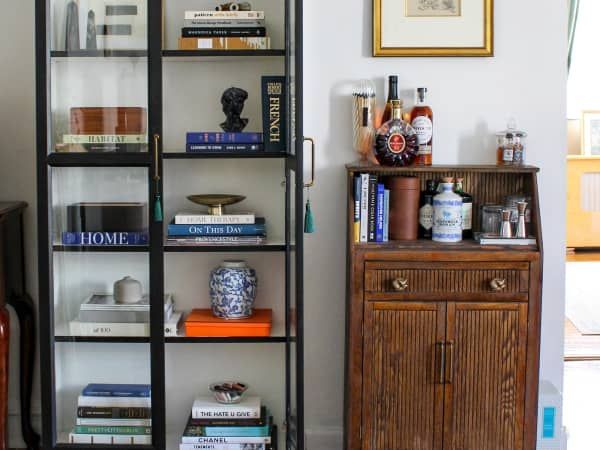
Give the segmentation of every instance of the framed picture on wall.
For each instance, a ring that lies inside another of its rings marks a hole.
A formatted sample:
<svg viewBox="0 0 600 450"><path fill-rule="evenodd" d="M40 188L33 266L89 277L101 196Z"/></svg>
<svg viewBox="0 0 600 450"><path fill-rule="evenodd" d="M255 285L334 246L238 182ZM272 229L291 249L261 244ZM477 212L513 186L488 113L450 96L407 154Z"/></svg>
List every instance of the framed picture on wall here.
<svg viewBox="0 0 600 450"><path fill-rule="evenodd" d="M600 111L597 110L593 111L587 110L582 112L581 125L581 154L585 156L600 156Z"/></svg>
<svg viewBox="0 0 600 450"><path fill-rule="evenodd" d="M374 17L373 32L373 56L493 56L493 0L373 0Z"/></svg>

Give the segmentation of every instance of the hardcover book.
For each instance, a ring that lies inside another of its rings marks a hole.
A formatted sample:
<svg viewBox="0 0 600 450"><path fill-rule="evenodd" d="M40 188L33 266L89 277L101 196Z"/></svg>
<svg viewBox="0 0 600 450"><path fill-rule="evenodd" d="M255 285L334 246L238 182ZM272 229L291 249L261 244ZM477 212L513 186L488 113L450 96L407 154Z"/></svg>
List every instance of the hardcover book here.
<svg viewBox="0 0 600 450"><path fill-rule="evenodd" d="M263 142L263 134L256 132L188 132L186 135L186 144L254 144Z"/></svg>
<svg viewBox="0 0 600 450"><path fill-rule="evenodd" d="M360 221L361 213L360 215L361 208L360 204L361 196L361 180L360 176L355 176L353 179L354 210L353 230L355 244L360 242Z"/></svg>
<svg viewBox="0 0 600 450"><path fill-rule="evenodd" d="M180 212L175 215L174 222L176 224L192 225L197 224L214 224L218 225L225 224L255 224L255 213L247 213L225 214L220 216L207 214L199 214L192 212Z"/></svg>
<svg viewBox="0 0 600 450"><path fill-rule="evenodd" d="M104 426L98 426L76 425L73 430L73 434L103 434L126 435L148 435L152 433L152 427L134 426L112 426L108 425Z"/></svg>
<svg viewBox="0 0 600 450"><path fill-rule="evenodd" d="M265 236L207 236L207 237L167 238L167 244L172 245L196 245L200 246L205 245L205 246L222 245L262 245L267 243L267 240Z"/></svg>
<svg viewBox="0 0 600 450"><path fill-rule="evenodd" d="M368 242L368 217L369 195L369 174L361 174L361 192L360 215L360 242Z"/></svg>
<svg viewBox="0 0 600 450"><path fill-rule="evenodd" d="M377 196L376 201L376 242L384 242L384 211L385 193L385 189L383 183L378 183L376 192Z"/></svg>
<svg viewBox="0 0 600 450"><path fill-rule="evenodd" d="M93 135L99 135L103 134L114 135L146 135L147 113L146 108L140 107L72 107L70 110L70 134Z"/></svg>
<svg viewBox="0 0 600 450"><path fill-rule="evenodd" d="M202 396L196 398L192 407L192 418L213 418L250 419L260 417L261 404L260 397L252 396L245 396L238 404L226 405L219 403L211 396Z"/></svg>
<svg viewBox="0 0 600 450"><path fill-rule="evenodd" d="M134 232L141 233L147 231L148 216L146 203L138 202L82 202L69 205L67 207L68 231L73 232Z"/></svg>
<svg viewBox="0 0 600 450"><path fill-rule="evenodd" d="M265 28L265 19L205 19L201 18L199 19L184 20L184 28L223 28L225 27L230 28Z"/></svg>
<svg viewBox="0 0 600 450"><path fill-rule="evenodd" d="M151 397L151 385L127 384L103 384L93 383L88 385L82 390L82 395L86 396L103 397ZM130 433L134 435L138 433Z"/></svg>
<svg viewBox="0 0 600 450"><path fill-rule="evenodd" d="M73 153L138 153L147 151L147 144L131 143L133 144L125 143L83 143L81 144L58 144L54 147L56 152Z"/></svg>
<svg viewBox="0 0 600 450"><path fill-rule="evenodd" d="M79 418L79 416L76 420L76 425L81 426L132 426L149 427L153 424L151 419L122 419L100 418L101 419L93 418Z"/></svg>
<svg viewBox="0 0 600 450"><path fill-rule="evenodd" d="M172 223L168 225L168 236L180 236L184 237L191 236L261 236L266 234L266 224L264 218L256 218L254 224L208 224L186 225L180 225Z"/></svg>
<svg viewBox="0 0 600 450"><path fill-rule="evenodd" d="M181 443L218 443L222 444L245 443L270 443L271 439L271 430L272 418L265 424L261 426L245 426L241 427L233 426L203 426L193 425L193 419L191 415L182 437Z"/></svg>
<svg viewBox="0 0 600 450"><path fill-rule="evenodd" d="M246 20L251 19L255 20L260 19L264 19L265 15L264 11L223 11L209 10L193 11L189 10L184 12L184 20L211 20L234 19L241 19Z"/></svg>
<svg viewBox="0 0 600 450"><path fill-rule="evenodd" d="M148 138L146 134L127 134L123 135L101 134L63 134L63 143L68 144L144 144L148 143Z"/></svg>
<svg viewBox="0 0 600 450"><path fill-rule="evenodd" d="M266 37L266 27L209 27L205 28L199 27L184 27L182 30L182 37Z"/></svg>
<svg viewBox="0 0 600 450"><path fill-rule="evenodd" d="M368 194L368 242L376 242L376 214L377 192L377 175L369 175Z"/></svg>
<svg viewBox="0 0 600 450"><path fill-rule="evenodd" d="M86 419L103 420L113 419L116 420L125 420L136 419L151 420L151 409L146 407L132 407L128 406L120 407L95 407L91 406L89 407L79 405L77 409L77 417Z"/></svg>
<svg viewBox="0 0 600 450"><path fill-rule="evenodd" d="M104 397L81 395L78 398L78 407L126 407L147 408L151 408L151 397Z"/></svg>
<svg viewBox="0 0 600 450"><path fill-rule="evenodd" d="M244 444L179 444L179 450L271 450L272 446L268 444L253 444L248 443Z"/></svg>
<svg viewBox="0 0 600 450"><path fill-rule="evenodd" d="M186 144L186 152L190 153L203 152L259 152L264 150L264 144Z"/></svg>
<svg viewBox="0 0 600 450"><path fill-rule="evenodd" d="M150 334L150 323L110 323L88 322L82 322L78 320L73 320L69 322L69 332L71 336L81 336L100 337L104 336L119 337L148 337Z"/></svg>
<svg viewBox="0 0 600 450"><path fill-rule="evenodd" d="M263 426L268 423L268 416L266 406L261 407L260 417L248 419L248 418L241 419L219 418L208 418L196 419L191 417L187 420L189 425L200 426L226 426L230 427Z"/></svg>
<svg viewBox="0 0 600 450"><path fill-rule="evenodd" d="M93 294L80 305L79 320L82 322L101 322L124 323L138 323L149 322L150 316L150 307L148 298L145 294L140 302L132 304L120 304L116 303L113 296L109 294ZM165 301L164 308L165 320L172 313L173 305L172 294L165 294Z"/></svg>
<svg viewBox="0 0 600 450"><path fill-rule="evenodd" d="M139 246L148 244L148 234L144 232L62 232L62 244L68 246Z"/></svg>
<svg viewBox="0 0 600 450"><path fill-rule="evenodd" d="M118 445L152 445L152 435L137 435L99 434L85 434L69 433L69 444L95 444Z"/></svg>
<svg viewBox="0 0 600 450"><path fill-rule="evenodd" d="M184 38L179 38L179 49L182 50L266 50L270 49L270 37L220 37L198 38L192 38L186 37Z"/></svg>
<svg viewBox="0 0 600 450"><path fill-rule="evenodd" d="M287 126L285 76L264 76L261 78L262 90L262 106L263 130L265 149L268 152L285 152L287 145Z"/></svg>

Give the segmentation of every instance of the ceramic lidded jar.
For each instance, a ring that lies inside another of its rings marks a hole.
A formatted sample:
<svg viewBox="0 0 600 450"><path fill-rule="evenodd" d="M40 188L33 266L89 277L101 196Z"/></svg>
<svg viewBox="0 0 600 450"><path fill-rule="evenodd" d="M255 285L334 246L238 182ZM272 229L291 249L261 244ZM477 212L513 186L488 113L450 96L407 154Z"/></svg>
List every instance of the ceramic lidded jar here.
<svg viewBox="0 0 600 450"><path fill-rule="evenodd" d="M226 319L243 319L251 316L254 302L256 297L257 283L257 278L255 270L247 266L246 261L224 261L220 266L214 269L211 273L209 285L210 289L211 303L212 311L215 316Z"/></svg>
<svg viewBox="0 0 600 450"><path fill-rule="evenodd" d="M142 286L140 282L129 276L127 276L115 282L113 288L113 294L115 302L119 304L130 304L137 303L142 300Z"/></svg>

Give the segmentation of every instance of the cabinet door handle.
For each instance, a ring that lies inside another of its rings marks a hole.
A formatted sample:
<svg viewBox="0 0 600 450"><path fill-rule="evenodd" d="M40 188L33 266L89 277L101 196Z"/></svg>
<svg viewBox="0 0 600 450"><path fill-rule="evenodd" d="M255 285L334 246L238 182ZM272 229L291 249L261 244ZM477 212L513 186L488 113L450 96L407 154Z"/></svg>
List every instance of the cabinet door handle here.
<svg viewBox="0 0 600 450"><path fill-rule="evenodd" d="M434 376L435 384L444 384L445 370L445 346L443 342L438 342L435 344L436 350L436 357L435 355L436 361L435 372Z"/></svg>
<svg viewBox="0 0 600 450"><path fill-rule="evenodd" d="M310 188L314 186L315 182L315 142L313 138L309 137L305 137L303 138L304 142L309 142L311 146L311 177L310 181L304 184L305 189L306 188Z"/></svg>
<svg viewBox="0 0 600 450"><path fill-rule="evenodd" d="M407 290L409 286L408 281L408 279L399 277L401 278L397 278L392 281L392 287L393 287L395 291L402 292Z"/></svg>
<svg viewBox="0 0 600 450"><path fill-rule="evenodd" d="M454 355L454 342L450 341L445 344L445 348L447 348L447 354L445 362L446 363L445 372L445 382L451 384L453 383L454 373L453 363Z"/></svg>
<svg viewBox="0 0 600 450"><path fill-rule="evenodd" d="M153 178L156 182L160 181L159 168L159 144L160 136L159 134L155 134L153 135L154 145L154 154L155 172Z"/></svg>
<svg viewBox="0 0 600 450"><path fill-rule="evenodd" d="M492 291L499 292L503 290L507 287L507 283L506 279L500 278L493 278L489 283L490 288Z"/></svg>

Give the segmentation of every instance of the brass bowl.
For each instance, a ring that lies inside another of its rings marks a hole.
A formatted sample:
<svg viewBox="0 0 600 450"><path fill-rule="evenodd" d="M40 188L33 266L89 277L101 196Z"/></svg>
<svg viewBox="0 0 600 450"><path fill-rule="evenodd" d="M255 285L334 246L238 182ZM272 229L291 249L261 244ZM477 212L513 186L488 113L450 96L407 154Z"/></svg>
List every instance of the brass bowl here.
<svg viewBox="0 0 600 450"><path fill-rule="evenodd" d="M226 205L230 205L238 203L244 200L246 197L241 195L221 194L206 194L204 195L193 195L187 196L187 199L194 203L206 206L208 207L208 213L212 215L222 215L225 213L224 208Z"/></svg>

